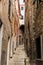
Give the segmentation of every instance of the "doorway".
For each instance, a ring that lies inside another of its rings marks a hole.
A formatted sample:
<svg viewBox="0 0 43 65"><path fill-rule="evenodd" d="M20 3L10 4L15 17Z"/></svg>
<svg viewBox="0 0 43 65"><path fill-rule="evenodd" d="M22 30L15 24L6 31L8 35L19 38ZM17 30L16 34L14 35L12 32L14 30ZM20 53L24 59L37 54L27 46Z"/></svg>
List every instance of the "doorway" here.
<svg viewBox="0 0 43 65"><path fill-rule="evenodd" d="M40 35L37 39L36 37L36 46L37 58L40 59L41 59L41 42Z"/></svg>
<svg viewBox="0 0 43 65"><path fill-rule="evenodd" d="M22 37L23 36L19 35L19 45L23 44L22 43Z"/></svg>

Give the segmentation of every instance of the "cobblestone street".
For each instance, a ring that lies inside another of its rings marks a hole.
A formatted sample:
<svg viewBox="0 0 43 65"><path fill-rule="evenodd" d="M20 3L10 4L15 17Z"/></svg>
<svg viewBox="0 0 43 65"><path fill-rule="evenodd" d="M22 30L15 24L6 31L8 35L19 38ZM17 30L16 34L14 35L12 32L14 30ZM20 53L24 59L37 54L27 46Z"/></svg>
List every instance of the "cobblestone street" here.
<svg viewBox="0 0 43 65"><path fill-rule="evenodd" d="M16 50L14 56L13 54L13 58L10 59L9 64L10 65L25 65L25 61L24 61L26 57L27 61L26 65L31 65L29 64L28 63L28 59L24 50L24 46L22 45L20 45Z"/></svg>

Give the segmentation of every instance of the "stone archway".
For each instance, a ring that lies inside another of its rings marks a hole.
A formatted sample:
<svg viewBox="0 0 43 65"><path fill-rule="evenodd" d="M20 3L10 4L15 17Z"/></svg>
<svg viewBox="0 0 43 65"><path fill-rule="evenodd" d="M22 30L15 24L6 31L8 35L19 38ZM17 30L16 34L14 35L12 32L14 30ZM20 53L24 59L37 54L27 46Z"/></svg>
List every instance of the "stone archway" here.
<svg viewBox="0 0 43 65"><path fill-rule="evenodd" d="M3 32L2 43L1 56L1 65L8 65L8 61L9 57L8 59L10 52L8 51L9 47L9 41L8 36L10 38L9 32L7 30L6 24L3 23ZM8 28L8 30L9 30L9 29Z"/></svg>
<svg viewBox="0 0 43 65"><path fill-rule="evenodd" d="M24 27L26 26L22 25L21 24L20 29L24 34Z"/></svg>
<svg viewBox="0 0 43 65"><path fill-rule="evenodd" d="M22 41L23 44L24 42L24 33L25 25L21 25L20 28L21 33L20 31L21 35L20 33L19 38L20 40L18 41Z"/></svg>

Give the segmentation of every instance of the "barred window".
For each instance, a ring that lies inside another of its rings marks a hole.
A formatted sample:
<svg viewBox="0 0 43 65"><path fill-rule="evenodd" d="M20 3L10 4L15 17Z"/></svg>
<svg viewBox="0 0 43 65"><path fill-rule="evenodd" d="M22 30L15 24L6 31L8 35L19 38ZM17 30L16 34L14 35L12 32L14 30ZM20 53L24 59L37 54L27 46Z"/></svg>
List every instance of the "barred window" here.
<svg viewBox="0 0 43 65"><path fill-rule="evenodd" d="M21 10L23 10L23 7L21 7Z"/></svg>

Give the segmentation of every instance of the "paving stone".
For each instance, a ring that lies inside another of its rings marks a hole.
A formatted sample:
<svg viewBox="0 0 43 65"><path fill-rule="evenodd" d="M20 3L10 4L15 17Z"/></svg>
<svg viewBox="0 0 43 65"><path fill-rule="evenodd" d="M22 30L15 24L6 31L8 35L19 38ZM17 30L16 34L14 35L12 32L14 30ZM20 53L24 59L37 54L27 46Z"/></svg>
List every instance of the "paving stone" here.
<svg viewBox="0 0 43 65"><path fill-rule="evenodd" d="M10 65L25 65L24 59L26 58L27 59L27 56L24 49L24 45L21 45L16 49L15 54L14 54L12 59L10 59L9 64ZM26 65L29 65L29 62L27 62ZM29 60L27 60L27 61L28 61Z"/></svg>

